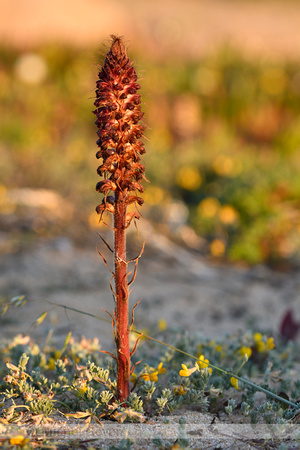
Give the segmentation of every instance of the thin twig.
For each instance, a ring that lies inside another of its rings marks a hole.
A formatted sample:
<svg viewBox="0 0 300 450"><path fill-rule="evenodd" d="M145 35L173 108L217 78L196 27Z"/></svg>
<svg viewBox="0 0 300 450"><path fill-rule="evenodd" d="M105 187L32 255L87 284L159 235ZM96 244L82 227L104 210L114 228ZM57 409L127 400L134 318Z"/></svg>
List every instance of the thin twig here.
<svg viewBox="0 0 300 450"><path fill-rule="evenodd" d="M113 252L113 250L103 237L98 233L97 233L98 235L107 247L112 254Z"/></svg>
<svg viewBox="0 0 300 450"><path fill-rule="evenodd" d="M132 357L136 350L138 344L143 335L142 333L136 340L136 341L132 350L130 353L130 357Z"/></svg>
<svg viewBox="0 0 300 450"><path fill-rule="evenodd" d="M132 317L131 323L129 328L129 332L131 332L134 322L134 313L135 309L141 301L141 299L137 302L136 302L132 309L131 317Z"/></svg>
<svg viewBox="0 0 300 450"><path fill-rule="evenodd" d="M113 271L109 268L108 264L103 254L97 249L98 254L102 257L103 260L105 265L108 270L113 276L115 275Z"/></svg>

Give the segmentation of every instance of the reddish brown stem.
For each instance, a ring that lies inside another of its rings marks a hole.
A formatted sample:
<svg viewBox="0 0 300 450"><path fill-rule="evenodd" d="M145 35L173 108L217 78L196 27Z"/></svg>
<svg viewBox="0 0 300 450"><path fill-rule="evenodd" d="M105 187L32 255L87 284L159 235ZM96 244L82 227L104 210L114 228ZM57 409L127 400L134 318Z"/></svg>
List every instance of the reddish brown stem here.
<svg viewBox="0 0 300 450"><path fill-rule="evenodd" d="M122 401L126 399L129 394L130 366L129 330L128 321L128 312L129 308L128 301L129 300L127 278L126 247L126 212L127 208L123 196L123 192L115 192L114 232L115 278L116 306L116 336L117 358L118 363L117 372L117 389L118 399Z"/></svg>

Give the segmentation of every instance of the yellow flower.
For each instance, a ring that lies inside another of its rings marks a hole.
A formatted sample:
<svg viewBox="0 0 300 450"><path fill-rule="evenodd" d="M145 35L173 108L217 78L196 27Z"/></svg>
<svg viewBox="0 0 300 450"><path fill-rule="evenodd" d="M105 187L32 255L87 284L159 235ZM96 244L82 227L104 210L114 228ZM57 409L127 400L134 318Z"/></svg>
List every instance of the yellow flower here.
<svg viewBox="0 0 300 450"><path fill-rule="evenodd" d="M163 362L161 362L158 366L157 368L158 374L163 374L167 371L166 370L163 366Z"/></svg>
<svg viewBox="0 0 300 450"><path fill-rule="evenodd" d="M217 344L215 348L215 349L217 352L221 352L222 350L222 346L218 344Z"/></svg>
<svg viewBox="0 0 300 450"><path fill-rule="evenodd" d="M237 378L233 377L231 377L230 382L233 387L238 390L239 389L238 380Z"/></svg>
<svg viewBox="0 0 300 450"><path fill-rule="evenodd" d="M78 391L81 395L84 395L86 393L87 389L87 380L83 378L78 378L76 383Z"/></svg>
<svg viewBox="0 0 300 450"><path fill-rule="evenodd" d="M145 381L149 381L156 382L158 381L158 374L162 374L165 373L166 369L163 366L163 362L162 362L158 365L157 369L150 373L146 372L145 374L142 374L142 376Z"/></svg>
<svg viewBox="0 0 300 450"><path fill-rule="evenodd" d="M262 334L258 332L254 333L253 337L255 342L263 340L262 339Z"/></svg>
<svg viewBox="0 0 300 450"><path fill-rule="evenodd" d="M243 346L239 351L240 354L243 358L246 354L247 357L247 359L248 357L249 359L252 354L252 349L249 347Z"/></svg>
<svg viewBox="0 0 300 450"><path fill-rule="evenodd" d="M29 440L29 439L24 437L23 435L17 435L13 437L9 439L9 441L11 445L14 445L23 446L30 441Z"/></svg>
<svg viewBox="0 0 300 450"><path fill-rule="evenodd" d="M145 381L149 381L150 380L150 376L148 372L147 372L143 374L142 373L142 377Z"/></svg>
<svg viewBox="0 0 300 450"><path fill-rule="evenodd" d="M199 361L198 359L197 364L199 368L199 370L202 370L208 368L209 373L211 374L212 372L212 368L208 367L209 361L208 359L204 359L204 355L202 355L199 357Z"/></svg>
<svg viewBox="0 0 300 450"><path fill-rule="evenodd" d="M238 212L230 205L224 205L220 207L219 213L219 217L222 223L223 223L226 225L231 225L238 221Z"/></svg>
<svg viewBox="0 0 300 450"><path fill-rule="evenodd" d="M176 181L178 185L179 186L185 189L190 191L194 191L198 189L200 186L202 182L202 178L197 168L188 166L184 167L181 167L178 171L176 175Z"/></svg>
<svg viewBox="0 0 300 450"><path fill-rule="evenodd" d="M134 373L132 373L130 379L131 382L134 383L137 377L138 376Z"/></svg>
<svg viewBox="0 0 300 450"><path fill-rule="evenodd" d="M256 348L258 352L264 352L266 348L266 344L261 340L259 341L257 341L256 344Z"/></svg>
<svg viewBox="0 0 300 450"><path fill-rule="evenodd" d="M221 176L229 176L233 174L234 172L234 162L231 158L226 155L218 155L214 161L213 162L213 168L216 173Z"/></svg>
<svg viewBox="0 0 300 450"><path fill-rule="evenodd" d="M275 346L274 339L273 337L269 337L267 340L267 349L270 350L274 349Z"/></svg>
<svg viewBox="0 0 300 450"><path fill-rule="evenodd" d="M209 248L212 255L216 257L220 257L225 254L226 246L225 242L221 239L214 239L210 244Z"/></svg>
<svg viewBox="0 0 300 450"><path fill-rule="evenodd" d="M220 205L219 201L216 198L212 197L207 197L199 203L197 210L199 215L202 217L209 218L213 218L217 213L219 209Z"/></svg>
<svg viewBox="0 0 300 450"><path fill-rule="evenodd" d="M181 367L182 365L182 370L179 371L179 375L183 377L188 377L193 373L197 370L196 369L195 367L190 369L188 369L186 365L182 364Z"/></svg>
<svg viewBox="0 0 300 450"><path fill-rule="evenodd" d="M180 388L176 387L174 389L174 394L177 395L185 395L187 391L185 391L187 390L182 387L184 386L180 386Z"/></svg>
<svg viewBox="0 0 300 450"><path fill-rule="evenodd" d="M49 358L48 369L51 370L55 370L55 359L51 357Z"/></svg>
<svg viewBox="0 0 300 450"><path fill-rule="evenodd" d="M149 381L156 382L158 381L158 376L157 378L158 372L159 371L155 371L151 373L150 374L146 372L146 373L142 375L142 376L145 381Z"/></svg>
<svg viewBox="0 0 300 450"><path fill-rule="evenodd" d="M158 327L160 331L165 331L167 327L167 323L165 319L159 319L158 323Z"/></svg>
<svg viewBox="0 0 300 450"><path fill-rule="evenodd" d="M158 376L158 371L154 371L156 372L152 372L150 375L150 381L152 382L156 382L158 381L158 377L157 374Z"/></svg>
<svg viewBox="0 0 300 450"><path fill-rule="evenodd" d="M206 368L209 362L209 360L208 359L204 359L204 355L200 355L199 360L197 361L199 368L199 369L203 369Z"/></svg>
<svg viewBox="0 0 300 450"><path fill-rule="evenodd" d="M143 198L145 202L145 204L152 206L158 205L165 201L168 196L168 192L156 186L149 186L149 190L148 188L143 194Z"/></svg>

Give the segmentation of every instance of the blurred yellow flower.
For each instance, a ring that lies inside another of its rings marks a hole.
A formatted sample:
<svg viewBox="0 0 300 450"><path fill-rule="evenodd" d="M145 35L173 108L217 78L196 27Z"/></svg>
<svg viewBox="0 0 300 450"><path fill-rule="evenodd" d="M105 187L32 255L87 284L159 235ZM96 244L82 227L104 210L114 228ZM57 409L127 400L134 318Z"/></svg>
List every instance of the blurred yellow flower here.
<svg viewBox="0 0 300 450"><path fill-rule="evenodd" d="M217 156L213 163L213 168L216 173L221 176L227 176L232 174L234 170L234 162L229 156L225 155L221 155Z"/></svg>
<svg viewBox="0 0 300 450"><path fill-rule="evenodd" d="M184 386L180 386L180 388L176 387L174 389L174 394L178 396L179 395L185 395L187 391L187 390L182 387Z"/></svg>
<svg viewBox="0 0 300 450"><path fill-rule="evenodd" d="M210 375L212 372L212 368L208 367L209 361L209 360L204 358L204 355L200 355L199 360L198 359L197 364L200 370L208 368Z"/></svg>
<svg viewBox="0 0 300 450"><path fill-rule="evenodd" d="M245 354L247 357L247 358L251 358L250 357L252 354L252 349L250 347L242 346L242 347L239 351L240 355L244 358Z"/></svg>
<svg viewBox="0 0 300 450"><path fill-rule="evenodd" d="M196 369L195 367L194 367L190 369L188 369L186 365L182 364L181 367L182 365L182 370L179 371L179 375L183 377L188 377L197 370Z"/></svg>
<svg viewBox="0 0 300 450"><path fill-rule="evenodd" d="M222 350L222 346L219 344L217 344L215 348L215 349L217 352L221 352Z"/></svg>
<svg viewBox="0 0 300 450"><path fill-rule="evenodd" d="M157 368L158 374L163 374L167 371L166 370L163 366L163 362L160 362L160 363Z"/></svg>
<svg viewBox="0 0 300 450"><path fill-rule="evenodd" d="M9 441L11 445L17 446L21 446L22 447L26 445L30 440L24 436L20 434L21 435L17 435L11 438L10 439Z"/></svg>
<svg viewBox="0 0 300 450"><path fill-rule="evenodd" d="M206 368L208 366L209 360L204 358L204 355L200 355L199 360L197 362L200 369Z"/></svg>
<svg viewBox="0 0 300 450"><path fill-rule="evenodd" d="M275 346L274 339L273 337L269 337L267 340L267 349L270 350L274 349Z"/></svg>
<svg viewBox="0 0 300 450"><path fill-rule="evenodd" d="M213 256L218 257L223 256L225 252L226 248L225 242L223 240L219 239L214 239L210 244L210 252Z"/></svg>
<svg viewBox="0 0 300 450"><path fill-rule="evenodd" d="M224 205L220 207L218 214L221 221L223 223L226 225L231 225L237 222L239 215L235 208L230 205Z"/></svg>
<svg viewBox="0 0 300 450"><path fill-rule="evenodd" d="M79 392L83 395L85 394L87 390L87 386L84 384L83 383L82 387L79 388Z"/></svg>
<svg viewBox="0 0 300 450"><path fill-rule="evenodd" d="M275 347L274 339L273 337L269 337L266 341L262 340L262 334L260 340L257 339L255 345L256 348L258 352L265 352L271 350ZM257 335L260 335L260 333L257 333ZM255 337L258 338L259 336Z"/></svg>
<svg viewBox="0 0 300 450"><path fill-rule="evenodd" d="M266 349L266 344L261 340L259 341L257 341L255 346L258 352L264 352Z"/></svg>
<svg viewBox="0 0 300 450"><path fill-rule="evenodd" d="M55 359L51 357L49 359L48 365L48 369L51 370L55 370Z"/></svg>
<svg viewBox="0 0 300 450"><path fill-rule="evenodd" d="M158 380L158 371L155 371L149 374L150 373L147 373L143 374L142 376L145 381L157 382Z"/></svg>
<svg viewBox="0 0 300 450"><path fill-rule="evenodd" d="M158 365L157 369L150 373L146 372L145 374L142 374L142 378L146 381L157 382L158 380L158 374L163 374L167 371L166 370L163 366L163 362L162 362Z"/></svg>
<svg viewBox="0 0 300 450"><path fill-rule="evenodd" d="M159 319L158 323L158 327L160 331L165 331L167 327L167 323L165 319Z"/></svg>
<svg viewBox="0 0 300 450"><path fill-rule="evenodd" d="M198 214L205 217L206 218L213 218L217 213L219 209L220 205L219 201L215 198L213 197L207 197L207 198L201 201L198 206Z"/></svg>
<svg viewBox="0 0 300 450"><path fill-rule="evenodd" d="M237 378L233 377L231 377L230 382L233 387L238 390L239 389L238 380Z"/></svg>
<svg viewBox="0 0 300 450"><path fill-rule="evenodd" d="M260 341L262 338L263 337L261 333L257 332L255 333L254 333L253 337L255 342Z"/></svg>
<svg viewBox="0 0 300 450"><path fill-rule="evenodd" d="M161 204L161 203L167 201L165 200L169 198L169 193L163 189L157 186L150 186L149 185L143 194L143 198L146 204L150 206L153 206Z"/></svg>
<svg viewBox="0 0 300 450"><path fill-rule="evenodd" d="M130 379L131 382L134 383L136 381L137 375L134 373L132 373Z"/></svg>
<svg viewBox="0 0 300 450"><path fill-rule="evenodd" d="M197 168L189 166L184 167L180 168L176 174L176 179L177 185L185 189L190 191L194 191L198 189L200 186L202 182L202 178Z"/></svg>

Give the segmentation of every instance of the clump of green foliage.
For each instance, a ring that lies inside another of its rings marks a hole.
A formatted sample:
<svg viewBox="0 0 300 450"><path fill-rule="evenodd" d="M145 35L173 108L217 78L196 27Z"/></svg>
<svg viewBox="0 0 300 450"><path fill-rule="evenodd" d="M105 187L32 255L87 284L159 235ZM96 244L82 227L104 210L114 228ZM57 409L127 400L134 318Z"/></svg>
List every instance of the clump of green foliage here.
<svg viewBox="0 0 300 450"><path fill-rule="evenodd" d="M126 402L117 401L116 363L107 356L100 353L99 341L83 339L77 343L69 334L62 349L58 349L48 343L41 349L29 336L18 336L7 345L1 348L2 367L1 371L2 415L2 424L20 423L30 420L36 423L45 423L51 420L51 416L58 410L67 417L80 418L84 419L87 425L93 420L99 423L104 418L122 422L126 420L143 422L153 415L170 414L183 405L197 404L202 411L231 414L238 410L253 423L266 420L275 423L279 420L290 420L297 410L290 406L284 401L300 398L300 384L292 375L299 360L294 359L297 352L297 345L291 342L287 345L277 342L275 348L273 338L259 333L248 333L230 337L221 342L204 340L197 337L181 336L176 332L168 331L164 337L177 343L165 352L159 351L154 358L151 344L142 344L140 350L143 361L148 361L137 368L131 379L131 392ZM231 373L252 381L268 391L265 402L256 403L254 397L256 389L214 369L221 366ZM197 355L195 365L191 364L188 354ZM272 393L280 397L274 399Z"/></svg>
<svg viewBox="0 0 300 450"><path fill-rule="evenodd" d="M171 330L159 331L162 341L141 340L138 353L144 364L136 364L131 379L131 392L126 401L119 401L117 395L117 363L106 354L101 352L98 339L76 341L68 334L62 347L58 348L48 338L42 348L31 337L19 335L0 348L1 425L6 435L0 437L8 449L18 445L26 449L37 448L56 448L55 432L51 439L44 434L25 432L24 424L42 425L53 422L57 413L71 419L83 419L86 428L92 421L100 424L103 419L118 421L144 422L155 416L168 416L178 409L196 405L198 410L220 416L225 413L234 422L242 417L245 423L287 425L299 422L299 407L295 399L300 399L300 385L295 376L299 362L299 344L274 340L272 336L259 332L249 332L228 337L219 341L206 340L198 336L190 336L182 330ZM188 447L189 440L185 432L185 423L179 422L179 436L182 448ZM160 438L155 438L152 443L159 448L172 448L172 443L165 442ZM129 439L121 442L118 448L130 448L135 444ZM266 394L258 400L255 394L260 389ZM136 336L134 331L131 336L131 345L135 344ZM175 345L157 346L169 340Z"/></svg>

